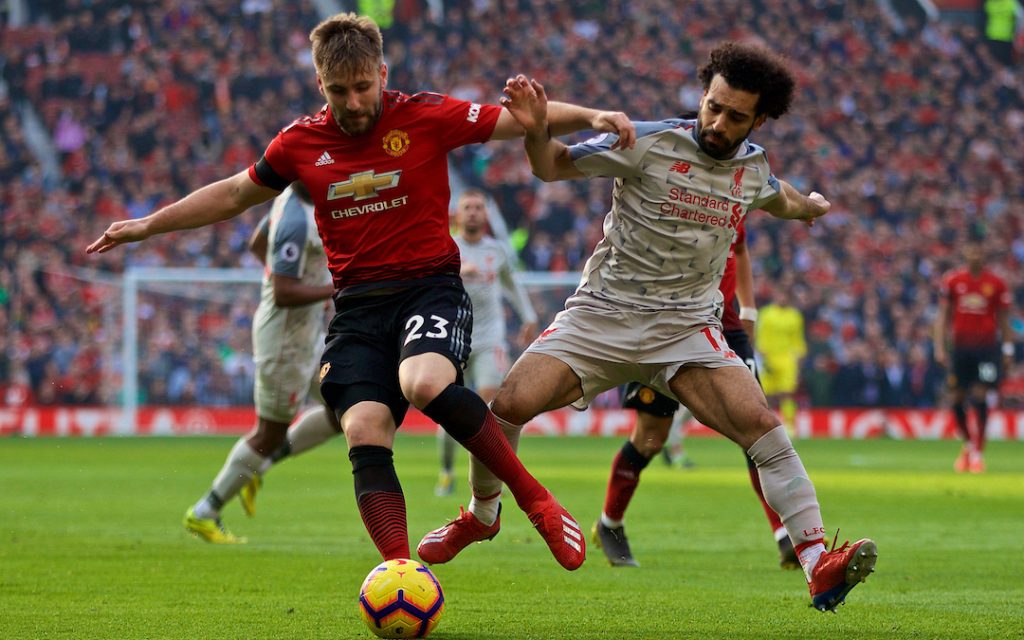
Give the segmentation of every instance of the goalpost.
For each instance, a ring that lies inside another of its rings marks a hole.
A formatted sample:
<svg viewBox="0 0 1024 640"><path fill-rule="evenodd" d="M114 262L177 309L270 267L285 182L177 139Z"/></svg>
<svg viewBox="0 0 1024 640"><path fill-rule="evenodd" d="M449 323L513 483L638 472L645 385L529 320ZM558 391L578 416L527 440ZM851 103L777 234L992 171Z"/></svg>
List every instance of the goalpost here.
<svg viewBox="0 0 1024 640"><path fill-rule="evenodd" d="M121 365L122 373L121 414L117 431L123 435L138 433L140 382L140 329L140 293L147 292L169 295L177 299L190 299L199 302L231 303L223 297L230 294L217 286L205 291L200 285L258 285L262 278L262 270L257 268L200 268L130 267L123 273L122 300L122 326ZM579 281L580 273L520 272L517 277L527 289L538 313L540 326L545 326L562 307L565 299L575 288ZM254 288L249 320L258 300L258 289ZM185 327L176 327L180 332ZM518 352L509 355L516 357Z"/></svg>
<svg viewBox="0 0 1024 640"><path fill-rule="evenodd" d="M162 283L181 283L260 284L263 270L238 268L232 269L195 268L131 267L124 272L122 292L123 338L121 361L123 386L122 395L122 417L119 431L123 434L137 433L139 401L139 290L153 284Z"/></svg>

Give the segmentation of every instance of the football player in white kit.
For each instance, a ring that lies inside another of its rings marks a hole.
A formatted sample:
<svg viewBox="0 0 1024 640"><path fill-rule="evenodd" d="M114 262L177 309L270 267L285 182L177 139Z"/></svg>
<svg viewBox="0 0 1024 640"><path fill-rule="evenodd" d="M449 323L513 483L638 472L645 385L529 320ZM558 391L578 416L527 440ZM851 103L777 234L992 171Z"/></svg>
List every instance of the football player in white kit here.
<svg viewBox="0 0 1024 640"><path fill-rule="evenodd" d="M512 260L505 245L487 233L489 217L486 194L476 189L467 189L458 197L455 216L457 231L455 237L462 259L460 274L473 306L472 350L465 369L465 381L486 403L492 400L508 368L506 329L503 294L521 321L518 338L521 345L527 345L537 334L537 316L524 287L515 280ZM435 492L438 496L450 495L454 489L453 472L456 441L442 429L438 430L441 470ZM471 455L470 480L485 467Z"/></svg>
<svg viewBox="0 0 1024 640"><path fill-rule="evenodd" d="M316 376L325 335L324 301L332 296L334 289L326 262L326 257L313 215L314 207L303 185L297 181L276 197L269 213L256 228L249 247L265 265L260 302L253 319L252 331L253 353L256 366L254 397L258 422L256 428L236 443L208 492L185 513L185 530L211 543L233 544L246 541L225 529L220 517L222 506L241 492L241 503L247 514L252 515L254 507L253 499L262 474L272 463L274 452L283 446L294 453L307 449L336 434L340 428L323 405ZM289 427L311 395L317 404L301 414L295 424Z"/></svg>
<svg viewBox="0 0 1024 640"><path fill-rule="evenodd" d="M736 228L748 211L760 208L779 218L805 220L809 225L831 207L820 193L803 194L771 174L765 150L746 139L770 117L779 118L790 106L796 81L781 59L760 47L726 43L715 48L699 73L704 90L696 119L636 123L636 146L620 149L614 136L604 135L570 148L550 136L544 88L536 82L513 84L503 103L526 130L525 145L534 174L546 181L599 176L615 177L611 209L604 222L604 236L587 262L579 287L550 325L512 367L491 405L513 446L523 425L541 412L569 405L582 410L601 391L635 380L680 401L702 422L739 444L756 464L764 496L783 521L804 569L814 608L832 611L874 569L878 548L867 538L828 552L823 543L826 533L813 486L783 426L770 408L753 374L728 346L721 332L722 296L719 285ZM474 480L473 496L496 494L492 501L473 500L470 510L448 525L425 536L418 549L421 558L432 563L448 561L471 542L493 538L499 530L498 506L501 483L480 478ZM578 531L565 529L566 538L578 536Z"/></svg>

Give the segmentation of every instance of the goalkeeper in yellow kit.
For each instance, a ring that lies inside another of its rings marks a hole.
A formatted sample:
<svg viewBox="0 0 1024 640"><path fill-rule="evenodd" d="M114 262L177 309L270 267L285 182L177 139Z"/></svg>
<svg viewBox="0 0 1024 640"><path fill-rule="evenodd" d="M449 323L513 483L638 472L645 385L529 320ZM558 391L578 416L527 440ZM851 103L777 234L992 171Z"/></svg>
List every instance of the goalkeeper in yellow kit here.
<svg viewBox="0 0 1024 640"><path fill-rule="evenodd" d="M799 380L800 363L807 350L804 331L804 319L800 310L790 304L790 293L786 285L781 285L773 289L772 302L760 309L756 326L756 344L762 360L759 372L763 389L770 404L780 412L782 420L791 433L795 432L796 403L794 399Z"/></svg>

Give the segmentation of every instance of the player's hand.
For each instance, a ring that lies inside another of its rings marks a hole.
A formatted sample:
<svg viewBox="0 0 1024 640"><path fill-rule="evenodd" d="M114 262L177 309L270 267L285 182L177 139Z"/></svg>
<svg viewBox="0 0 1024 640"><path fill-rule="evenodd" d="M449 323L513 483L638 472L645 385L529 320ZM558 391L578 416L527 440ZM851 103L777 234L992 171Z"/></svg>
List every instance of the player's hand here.
<svg viewBox="0 0 1024 640"><path fill-rule="evenodd" d="M524 348L530 345L537 335L538 326L536 322L525 322L521 325L518 337L519 345Z"/></svg>
<svg viewBox="0 0 1024 640"><path fill-rule="evenodd" d="M804 219L807 226L812 227L816 218L823 216L828 213L831 207L831 203L825 199L823 195L817 192L811 192L807 198L808 204L806 217Z"/></svg>
<svg viewBox="0 0 1024 640"><path fill-rule="evenodd" d="M150 236L143 219L121 221L111 224L101 236L86 248L86 253L104 253L122 244L144 240Z"/></svg>
<svg viewBox="0 0 1024 640"><path fill-rule="evenodd" d="M525 75L520 74L513 78L509 78L503 91L504 95L498 100L509 112L513 117L527 132L546 133L548 129L547 112L547 97L542 85L535 80L527 79Z"/></svg>
<svg viewBox="0 0 1024 640"><path fill-rule="evenodd" d="M592 128L598 131L613 133L618 136L618 140L612 145L611 149L632 149L636 143L636 131L635 126L625 113L619 112L604 111L597 114L592 122Z"/></svg>
<svg viewBox="0 0 1024 640"><path fill-rule="evenodd" d="M940 367L945 368L947 364L947 355L945 349L941 348L936 348L933 355L935 363Z"/></svg>

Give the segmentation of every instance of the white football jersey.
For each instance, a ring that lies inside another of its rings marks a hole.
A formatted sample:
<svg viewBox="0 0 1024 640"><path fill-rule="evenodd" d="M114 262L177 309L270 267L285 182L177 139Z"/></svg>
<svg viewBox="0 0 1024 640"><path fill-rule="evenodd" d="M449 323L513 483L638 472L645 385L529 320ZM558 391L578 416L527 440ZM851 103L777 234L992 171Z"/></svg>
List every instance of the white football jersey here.
<svg viewBox="0 0 1024 640"><path fill-rule="evenodd" d="M604 236L585 265L580 285L568 305L577 297L592 297L642 310L673 309L698 316L719 315L722 299L719 286L737 226L749 211L778 196L780 185L771 173L764 149L750 142L743 142L733 159L717 160L698 149L695 120L672 119L659 122L636 122L638 141L633 149L610 149L617 137L608 133L569 148L576 168L588 176L615 177L611 209L604 220Z"/></svg>
<svg viewBox="0 0 1024 640"><path fill-rule="evenodd" d="M454 238L460 250L462 266L473 265L473 273L462 275L463 283L473 305L473 328L471 340L472 350L494 347L504 348L506 344L506 325L504 309L502 302L503 293L523 322L537 322L537 317L524 287L515 281L509 254L501 242L489 236L483 237L479 242L471 243L458 235Z"/></svg>
<svg viewBox="0 0 1024 640"><path fill-rule="evenodd" d="M318 357L323 348L322 337L324 330L324 304L320 302L296 307L281 307L274 303L272 275L277 274L300 279L306 285L323 286L331 283L325 252L315 222L313 205L303 202L290 186L275 199L265 224L269 224L267 250L261 292L261 299L253 320L253 340L254 358L258 366L264 360L282 357L282 353L297 349L312 352Z"/></svg>

